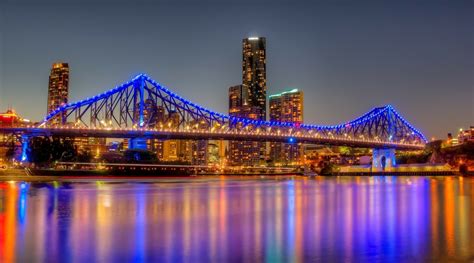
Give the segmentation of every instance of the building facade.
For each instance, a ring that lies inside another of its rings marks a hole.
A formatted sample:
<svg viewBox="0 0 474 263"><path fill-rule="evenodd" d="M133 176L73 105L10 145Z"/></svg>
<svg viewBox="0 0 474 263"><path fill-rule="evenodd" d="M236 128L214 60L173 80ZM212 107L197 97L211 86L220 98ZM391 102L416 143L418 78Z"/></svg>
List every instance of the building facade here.
<svg viewBox="0 0 474 263"><path fill-rule="evenodd" d="M269 103L270 121L292 122L300 124L303 123L303 107L304 97L303 92L296 89L292 89L281 93L269 96ZM275 164L286 165L296 165L302 163L303 151L303 145L296 143L290 143L270 142L270 157L274 162Z"/></svg>
<svg viewBox="0 0 474 263"><path fill-rule="evenodd" d="M232 166L253 166L259 163L265 153L265 143L259 142L233 141L229 141L228 155L229 159L228 164ZM229 88L229 116L258 120L260 118L261 110L259 107L254 106L250 106L246 103L243 90L243 85L238 85Z"/></svg>
<svg viewBox="0 0 474 263"><path fill-rule="evenodd" d="M21 152L21 141L19 137L13 134L8 134L0 134L0 163L4 161L18 158ZM29 119L25 119L20 116L12 109L8 109L6 112L0 113L0 127L25 127L32 124Z"/></svg>
<svg viewBox="0 0 474 263"><path fill-rule="evenodd" d="M470 126L470 128L465 130L461 128L458 134L458 143L461 144L469 142L474 142L474 126Z"/></svg>
<svg viewBox="0 0 474 263"><path fill-rule="evenodd" d="M5 112L0 114L0 127L24 127L31 124L30 120L26 119L25 119L20 116L13 109L9 109Z"/></svg>
<svg viewBox="0 0 474 263"><path fill-rule="evenodd" d="M59 107L68 103L69 85L69 75L70 71L68 63L53 63L49 78L48 91L47 114L53 111ZM57 125L62 123L59 117L52 120L52 123ZM67 121L64 118L63 122Z"/></svg>

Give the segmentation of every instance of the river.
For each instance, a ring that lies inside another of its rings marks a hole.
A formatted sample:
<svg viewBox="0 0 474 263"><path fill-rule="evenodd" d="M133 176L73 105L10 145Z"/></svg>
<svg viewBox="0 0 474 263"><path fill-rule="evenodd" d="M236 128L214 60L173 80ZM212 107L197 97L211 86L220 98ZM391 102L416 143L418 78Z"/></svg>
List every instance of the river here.
<svg viewBox="0 0 474 263"><path fill-rule="evenodd" d="M130 262L134 261L175 262L364 262L474 261L474 178L464 177L291 177L232 177L216 176L211 177L134 180L105 180L97 181L73 179L57 181L0 181L0 262Z"/></svg>

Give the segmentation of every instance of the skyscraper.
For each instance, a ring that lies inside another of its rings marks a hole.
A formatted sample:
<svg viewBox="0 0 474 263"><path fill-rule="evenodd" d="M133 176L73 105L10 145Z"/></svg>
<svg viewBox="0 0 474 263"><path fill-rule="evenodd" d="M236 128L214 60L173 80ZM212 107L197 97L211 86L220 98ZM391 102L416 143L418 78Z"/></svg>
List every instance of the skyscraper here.
<svg viewBox="0 0 474 263"><path fill-rule="evenodd" d="M250 37L242 40L242 85L233 86L229 88L229 115L237 117L258 120L266 120L266 40L262 37ZM242 165L251 166L257 164L264 155L266 150L265 143L259 142L251 142L231 141L229 144L229 163L232 165Z"/></svg>
<svg viewBox="0 0 474 263"><path fill-rule="evenodd" d="M297 123L303 123L303 101L304 99L303 92L296 89L292 89L281 93L269 96L270 114L270 121L292 122ZM270 157L274 162L287 165L290 164L296 164L301 161L302 145L287 143L272 142L270 145Z"/></svg>
<svg viewBox="0 0 474 263"><path fill-rule="evenodd" d="M69 68L68 63L54 63L51 70L49 78L48 93L48 97L47 114L53 111L62 105L66 105L68 101L69 73ZM52 124L60 124L59 118L53 120Z"/></svg>
<svg viewBox="0 0 474 263"><path fill-rule="evenodd" d="M242 44L242 88L243 104L251 107L255 107L259 112L258 120L266 120L266 92L267 88L266 83L266 39L263 37L251 37L249 38L243 39Z"/></svg>

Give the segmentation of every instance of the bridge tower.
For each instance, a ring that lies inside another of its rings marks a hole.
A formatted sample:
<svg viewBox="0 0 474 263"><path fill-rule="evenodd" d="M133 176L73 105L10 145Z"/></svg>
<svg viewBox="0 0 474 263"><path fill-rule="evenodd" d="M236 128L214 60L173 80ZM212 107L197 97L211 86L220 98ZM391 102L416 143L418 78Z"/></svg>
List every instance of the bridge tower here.
<svg viewBox="0 0 474 263"><path fill-rule="evenodd" d="M396 162L395 149L389 148L373 148L372 165L372 171L376 172L385 171L390 171L396 166ZM388 106L386 111L384 120L386 124L385 128L386 130L386 137L390 143L393 141L394 134L396 134L396 117L391 106Z"/></svg>
<svg viewBox="0 0 474 263"><path fill-rule="evenodd" d="M372 160L372 171L375 172L391 171L396 165L396 162L395 149L387 148L389 149L379 149L375 148L377 149L373 149Z"/></svg>
<svg viewBox="0 0 474 263"><path fill-rule="evenodd" d="M135 127L143 128L145 125L145 98L144 100L145 94L145 80L143 75L141 75L134 81L133 85L134 89L133 94L133 100L134 102L132 107L133 111L133 118L132 122ZM130 149L134 149L147 150L147 138L137 137L129 139L128 148Z"/></svg>

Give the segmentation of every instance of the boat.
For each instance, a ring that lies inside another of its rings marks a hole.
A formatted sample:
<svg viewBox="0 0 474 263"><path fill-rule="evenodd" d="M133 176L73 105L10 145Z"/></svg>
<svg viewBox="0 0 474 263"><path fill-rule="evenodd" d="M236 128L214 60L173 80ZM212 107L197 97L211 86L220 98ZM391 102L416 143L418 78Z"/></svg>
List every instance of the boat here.
<svg viewBox="0 0 474 263"><path fill-rule="evenodd" d="M318 176L319 174L308 166L306 164L303 168L302 174L305 176L310 177Z"/></svg>
<svg viewBox="0 0 474 263"><path fill-rule="evenodd" d="M190 176L196 174L198 170L203 167L198 166L184 165L147 164L108 163L84 163L62 162L58 162L54 167L48 168L27 168L27 173L31 175L44 176Z"/></svg>
<svg viewBox="0 0 474 263"><path fill-rule="evenodd" d="M304 172L303 175L309 177L314 177L320 175L318 173L314 172L310 171L312 172Z"/></svg>

